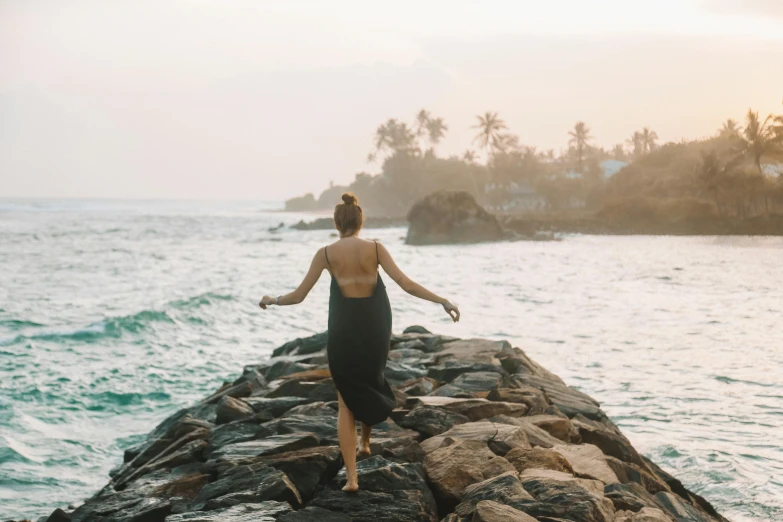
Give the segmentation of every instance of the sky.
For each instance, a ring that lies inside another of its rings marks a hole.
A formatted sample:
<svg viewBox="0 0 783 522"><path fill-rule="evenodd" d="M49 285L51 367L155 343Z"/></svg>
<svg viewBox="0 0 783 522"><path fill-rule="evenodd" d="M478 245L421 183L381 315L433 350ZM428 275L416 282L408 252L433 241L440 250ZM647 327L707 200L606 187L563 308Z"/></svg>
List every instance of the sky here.
<svg viewBox="0 0 783 522"><path fill-rule="evenodd" d="M783 0L591 0L510 0L324 1L204 0L0 0L0 197L220 199L279 200L351 181L357 172L379 172L380 165L367 163L375 129L390 117L411 123L421 107L444 119L450 130L436 152L443 157L473 148L475 115L495 110L524 144L559 151L567 146L567 132L580 119L591 128L595 144L610 148L644 126L652 127L663 142L712 135L726 118L742 119L749 107L764 113L783 113Z"/></svg>

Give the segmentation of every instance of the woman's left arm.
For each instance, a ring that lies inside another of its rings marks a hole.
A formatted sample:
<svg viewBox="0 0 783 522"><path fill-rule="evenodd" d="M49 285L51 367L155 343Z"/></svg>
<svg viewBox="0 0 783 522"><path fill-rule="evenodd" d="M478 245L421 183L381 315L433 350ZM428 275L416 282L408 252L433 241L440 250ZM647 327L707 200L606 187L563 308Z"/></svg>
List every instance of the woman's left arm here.
<svg viewBox="0 0 783 522"><path fill-rule="evenodd" d="M268 305L293 305L301 303L305 298L318 280L322 272L326 267L325 256L322 248L316 252L310 267L302 282L293 292L277 297L264 296L259 303L260 307L265 310Z"/></svg>

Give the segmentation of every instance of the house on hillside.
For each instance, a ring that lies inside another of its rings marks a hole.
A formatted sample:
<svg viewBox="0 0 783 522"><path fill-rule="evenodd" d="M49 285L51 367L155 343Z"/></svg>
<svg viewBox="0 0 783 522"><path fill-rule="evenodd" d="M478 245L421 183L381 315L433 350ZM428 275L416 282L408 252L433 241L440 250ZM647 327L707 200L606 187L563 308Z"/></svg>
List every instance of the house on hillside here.
<svg viewBox="0 0 783 522"><path fill-rule="evenodd" d="M762 170L763 174L767 177L774 178L778 178L783 176L783 163L766 163L761 165Z"/></svg>
<svg viewBox="0 0 783 522"><path fill-rule="evenodd" d="M607 180L611 178L629 164L624 161L613 159L609 159L600 162L599 166L602 172L603 179ZM583 177L583 173L570 170L565 172L564 171L564 176L569 179L580 179Z"/></svg>
<svg viewBox="0 0 783 522"><path fill-rule="evenodd" d="M543 210L546 206L546 199L540 194L535 189L529 182L511 182L508 186L494 183L488 183L484 185L485 200L492 209L500 211L538 211Z"/></svg>

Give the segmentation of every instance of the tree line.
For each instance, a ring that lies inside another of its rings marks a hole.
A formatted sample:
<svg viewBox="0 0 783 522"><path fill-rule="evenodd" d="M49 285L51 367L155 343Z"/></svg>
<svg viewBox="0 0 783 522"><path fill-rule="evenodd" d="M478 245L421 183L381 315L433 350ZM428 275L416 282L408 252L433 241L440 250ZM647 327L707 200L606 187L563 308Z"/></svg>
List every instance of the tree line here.
<svg viewBox="0 0 783 522"><path fill-rule="evenodd" d="M332 186L317 198L312 194L289 200L285 205L290 211L332 207L342 191L348 189L357 194L368 212L377 215L402 216L415 200L437 189L460 189L472 193L480 203L494 210L513 210L522 201L522 210L553 211L578 208L597 210L609 199L634 197L707 199L713 203L718 213L743 216L773 211L781 206L783 178L771 176L764 172L764 160L783 160L783 115L761 116L749 109L743 125L729 118L712 138L661 144L655 131L647 127L637 130L625 141L608 150L595 145L591 130L585 122L579 121L567 134L567 147L559 153L522 144L496 111L475 116L473 147L461 154L444 158L437 156L436 149L450 129L443 119L422 108L409 123L393 118L376 127L367 160L381 163L380 173L359 172L349 186ZM614 176L606 178L601 163L609 159L630 163ZM481 152L486 161L478 161Z"/></svg>

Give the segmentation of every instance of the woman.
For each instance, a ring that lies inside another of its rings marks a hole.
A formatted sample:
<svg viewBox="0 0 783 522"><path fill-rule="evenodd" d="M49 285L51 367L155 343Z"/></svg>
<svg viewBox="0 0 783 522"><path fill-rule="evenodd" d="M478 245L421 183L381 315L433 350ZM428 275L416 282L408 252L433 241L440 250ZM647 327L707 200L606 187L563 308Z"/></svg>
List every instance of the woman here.
<svg viewBox="0 0 783 522"><path fill-rule="evenodd" d="M396 405L395 396L384 376L384 370L389 351L392 321L390 304L378 269L379 265L406 292L416 297L440 304L455 322L459 320L459 311L457 307L408 278L397 266L386 248L376 241L360 239L358 235L363 223L363 214L356 197L349 192L342 195L343 202L335 206L334 220L341 239L316 251L308 272L297 289L291 293L276 297L264 296L259 304L263 310L270 305L286 306L301 303L317 281L325 268L331 274L328 327L327 353L330 372L338 393L338 439L346 470L347 481L343 491L358 491L356 467L356 420L362 422L360 454L370 454L370 437L372 425L384 421Z"/></svg>

